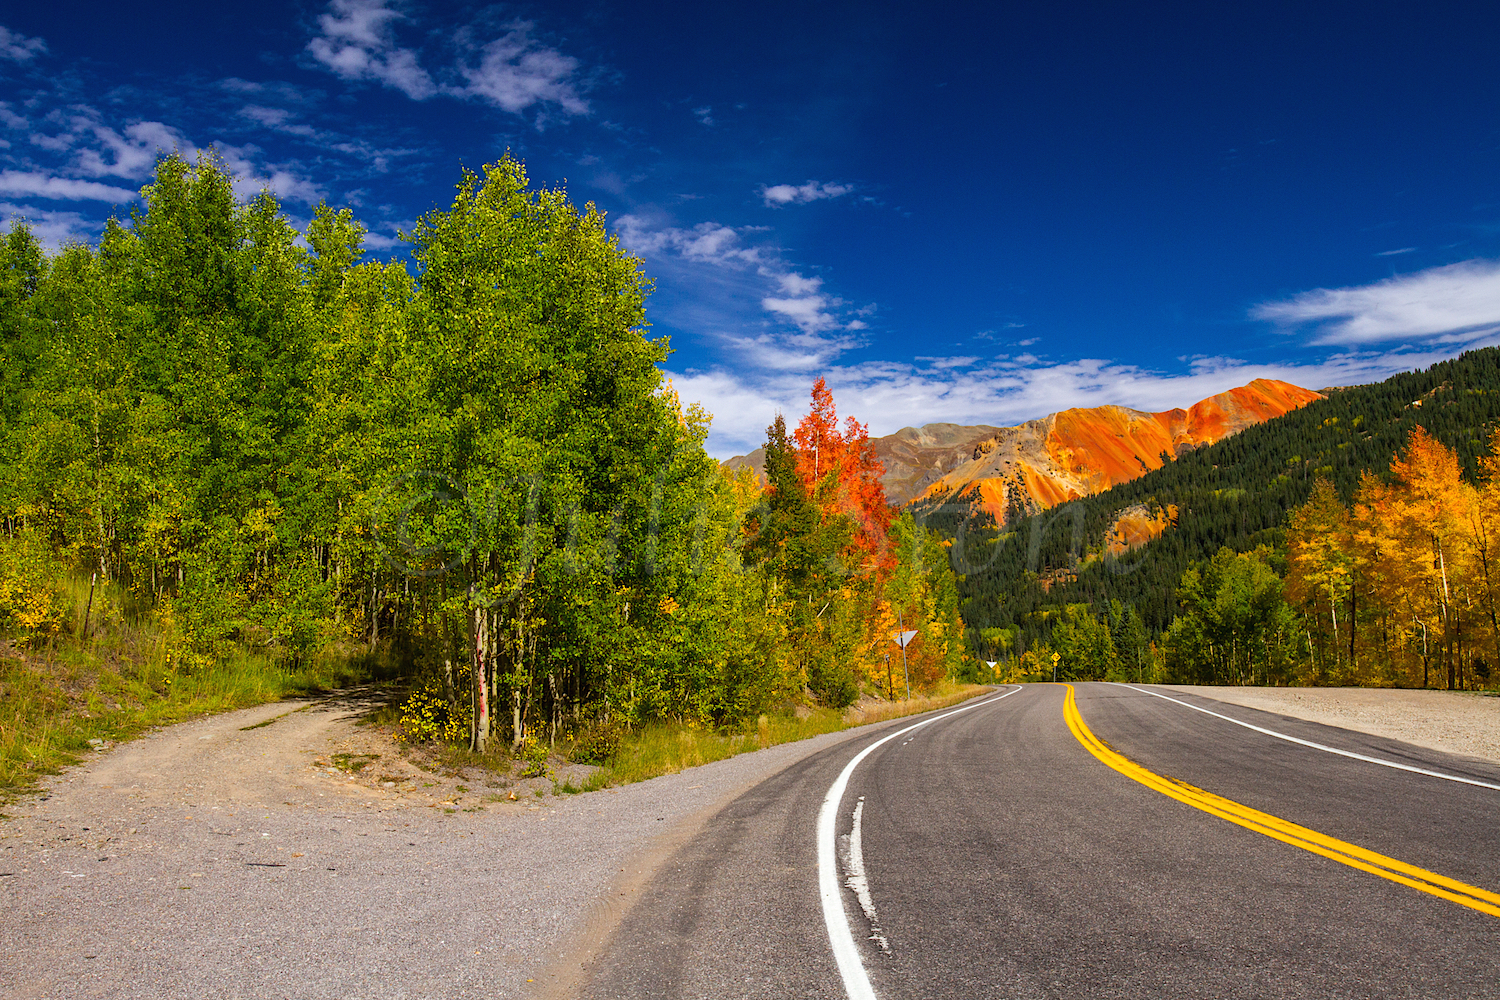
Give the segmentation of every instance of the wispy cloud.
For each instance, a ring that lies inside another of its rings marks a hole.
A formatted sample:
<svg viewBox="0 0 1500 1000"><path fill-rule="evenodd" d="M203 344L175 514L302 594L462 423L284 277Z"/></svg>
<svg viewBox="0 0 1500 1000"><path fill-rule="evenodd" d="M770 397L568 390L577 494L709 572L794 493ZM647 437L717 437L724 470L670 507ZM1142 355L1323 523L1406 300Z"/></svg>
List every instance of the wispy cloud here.
<svg viewBox="0 0 1500 1000"><path fill-rule="evenodd" d="M159 121L137 121L118 130L104 122L98 110L79 104L67 120L67 130L52 137L51 149L74 150L71 165L63 171L95 178L115 177L137 179L149 178L160 155L179 153L192 162L206 153L178 129ZM324 190L295 165L268 162L261 147L249 143L241 145L222 144L216 148L226 167L235 175L235 194L244 199L268 189L284 200L313 204L324 196ZM118 203L135 199L135 192L90 180L71 179L38 172L5 171L0 177L0 192L61 200L94 200ZM289 115L274 108L257 108L247 117L269 126L289 127Z"/></svg>
<svg viewBox="0 0 1500 1000"><path fill-rule="evenodd" d="M779 207L794 204L804 204L820 200L837 198L850 193L854 190L853 185L812 181L799 185L782 184L762 186L760 194L765 204L770 207Z"/></svg>
<svg viewBox="0 0 1500 1000"><path fill-rule="evenodd" d="M615 220L616 229L625 245L636 252L645 254L674 253L686 259L713 264L759 265L766 262L761 249L743 246L739 230L714 222L704 222L688 229L659 224L655 220L639 214L625 214Z"/></svg>
<svg viewBox="0 0 1500 1000"><path fill-rule="evenodd" d="M0 60L26 62L47 51L46 41L38 37L28 37L0 25Z"/></svg>
<svg viewBox="0 0 1500 1000"><path fill-rule="evenodd" d="M239 108L238 116L269 132L293 137L324 152L331 151L342 153L355 159L374 172L383 173L390 169L393 160L414 156L419 151L407 148L381 147L341 133L316 127L302 120L298 112L280 107L251 104Z"/></svg>
<svg viewBox="0 0 1500 1000"><path fill-rule="evenodd" d="M671 374L684 401L700 401L715 416L708 444L711 453L722 459L745 453L764 443L765 429L779 410L791 417L806 411L808 393L814 374L825 375L842 412L869 423L872 436L891 434L902 427L937 422L1007 426L1070 407L1118 404L1152 412L1183 406L1258 378L1277 378L1310 388L1369 383L1450 357L1451 350L1397 350L1383 352L1351 351L1300 364L1263 365L1222 358L1192 358L1183 372L1164 372L1102 359L1051 362L1027 356L962 365L967 358L917 359L916 363L877 362L806 370L750 371L724 368Z"/></svg>
<svg viewBox="0 0 1500 1000"><path fill-rule="evenodd" d="M533 21L512 21L501 36L486 42L477 40L475 30L464 26L452 34L450 52L456 47L458 56L436 74L423 66L419 50L399 44L396 27L412 19L385 0L331 0L327 11L318 18L319 33L305 48L314 61L344 80L373 81L396 90L419 102L438 96L479 100L516 115L538 106L555 115L587 115L591 109L579 92L579 61L535 40Z"/></svg>
<svg viewBox="0 0 1500 1000"><path fill-rule="evenodd" d="M1500 261L1473 260L1397 276L1369 285L1308 291L1283 300L1262 303L1251 309L1250 316L1289 327L1314 326L1317 344L1369 344L1399 340L1435 340L1460 344L1488 336L1500 328Z"/></svg>
<svg viewBox="0 0 1500 1000"><path fill-rule="evenodd" d="M806 278L794 271L777 276L781 295L763 297L762 303L763 308L792 322L804 333L811 334L835 328L841 325L839 320L829 313L829 307L840 303L819 293L822 283L821 277Z"/></svg>
<svg viewBox="0 0 1500 1000"><path fill-rule="evenodd" d="M74 242L85 242L97 236L97 225L77 212L39 209L33 206L0 203L0 222L7 230L18 222L23 222L30 227L37 239L44 247L55 251L66 244Z"/></svg>
<svg viewBox="0 0 1500 1000"><path fill-rule="evenodd" d="M619 217L615 224L623 243L635 252L651 258L653 273L670 276L677 287L690 289L699 296L717 295L734 304L720 310L697 311L689 307L681 325L718 339L749 366L768 370L805 372L826 365L860 343L853 334L868 327L860 317L872 314L872 308L852 309L844 299L825 293L821 276L807 276L787 263L773 246L747 244L745 237L761 230L735 228L708 221L689 228L674 227L651 215L632 214ZM744 317L758 304L765 318L759 325ZM736 277L730 283L721 279L730 272Z"/></svg>
<svg viewBox="0 0 1500 1000"><path fill-rule="evenodd" d="M159 154L177 151L190 158L195 157L199 150L177 130L159 121L140 121L125 127L122 134L100 122L91 115L74 119L78 125L92 133L97 142L97 147L79 149L75 166L79 171L90 176L114 176L128 178L144 178L151 173Z"/></svg>
<svg viewBox="0 0 1500 1000"><path fill-rule="evenodd" d="M259 105L246 105L237 113L265 128L291 135L312 139L317 137L318 131L311 126L297 121L295 113L286 109Z"/></svg>
<svg viewBox="0 0 1500 1000"><path fill-rule="evenodd" d="M82 200L93 200L117 204L133 200L137 195L134 191L97 182L59 177L36 171L28 172L5 170L0 172L0 194L24 197L37 197L53 200L77 201Z"/></svg>
<svg viewBox="0 0 1500 1000"><path fill-rule="evenodd" d="M267 189L283 201L296 201L310 206L325 198L325 189L291 167L263 163L261 150L252 144L240 147L224 146L219 149L225 165L235 176L235 194L242 199L247 199Z"/></svg>
<svg viewBox="0 0 1500 1000"><path fill-rule="evenodd" d="M506 111L518 114L537 104L549 105L571 115L586 115L590 106L579 96L573 79L579 68L578 60L536 42L530 35L535 26L530 22L514 22L505 35L478 48L478 65L460 64L460 70L468 86L461 91L462 96L478 97Z"/></svg>
<svg viewBox="0 0 1500 1000"><path fill-rule="evenodd" d="M394 23L407 19L405 15L387 6L384 0L332 0L328 12L317 18L321 33L309 42L307 49L314 59L345 80L373 80L395 89L415 100L424 100L438 93L438 87L429 74L419 64L415 50L398 46L395 39Z"/></svg>
<svg viewBox="0 0 1500 1000"><path fill-rule="evenodd" d="M1418 247L1407 247L1379 252L1374 255L1378 256L1393 256L1402 255L1416 251Z"/></svg>

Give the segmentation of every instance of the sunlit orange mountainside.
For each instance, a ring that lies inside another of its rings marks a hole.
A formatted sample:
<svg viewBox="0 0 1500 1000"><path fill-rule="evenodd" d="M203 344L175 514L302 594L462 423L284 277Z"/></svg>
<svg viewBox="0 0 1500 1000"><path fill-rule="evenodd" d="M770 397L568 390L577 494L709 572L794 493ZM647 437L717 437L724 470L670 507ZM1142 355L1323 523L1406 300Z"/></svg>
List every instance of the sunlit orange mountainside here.
<svg viewBox="0 0 1500 1000"><path fill-rule="evenodd" d="M997 433L974 444L969 457L923 486L922 497L945 495L979 502L1002 520L1007 507L1017 501L1030 510L1049 507L1129 481L1197 447L1214 443L1247 427L1291 411L1322 397L1319 393L1277 380L1261 379L1198 402L1189 408L1152 413L1112 405L1065 410ZM887 477L897 470L887 464Z"/></svg>
<svg viewBox="0 0 1500 1000"><path fill-rule="evenodd" d="M981 505L1001 520L1012 503L1034 511L1097 492L1135 478L1192 449L1218 441L1245 428L1286 413L1322 397L1320 393L1277 380L1261 379L1203 400L1188 408L1152 413L1114 405L1068 409L1013 427L969 426L941 423L906 429L871 441L886 470L882 482L890 502L901 506L916 498L942 496ZM763 449L731 461L730 466L763 469Z"/></svg>

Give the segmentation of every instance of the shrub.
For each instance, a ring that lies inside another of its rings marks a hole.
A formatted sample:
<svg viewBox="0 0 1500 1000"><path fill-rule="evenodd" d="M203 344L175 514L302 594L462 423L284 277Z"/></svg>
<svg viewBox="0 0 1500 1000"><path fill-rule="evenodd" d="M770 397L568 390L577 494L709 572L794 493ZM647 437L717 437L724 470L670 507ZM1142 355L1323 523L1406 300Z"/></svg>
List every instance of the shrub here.
<svg viewBox="0 0 1500 1000"><path fill-rule="evenodd" d="M568 734L567 741L568 745L567 756L571 762L586 764L604 764L618 751L624 736L624 728L616 722L605 722L596 720L574 733Z"/></svg>
<svg viewBox="0 0 1500 1000"><path fill-rule="evenodd" d="M409 743L436 742L455 744L466 740L469 730L469 722L466 712L454 709L444 696L442 680L436 678L428 678L412 691L400 708L400 718L395 735L396 739Z"/></svg>

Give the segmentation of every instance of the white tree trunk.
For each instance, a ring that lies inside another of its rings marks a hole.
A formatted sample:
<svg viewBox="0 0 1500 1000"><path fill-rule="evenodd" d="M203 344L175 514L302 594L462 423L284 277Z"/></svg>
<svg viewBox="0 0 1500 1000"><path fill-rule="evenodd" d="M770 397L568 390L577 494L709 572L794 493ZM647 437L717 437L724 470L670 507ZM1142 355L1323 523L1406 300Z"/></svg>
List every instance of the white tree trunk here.
<svg viewBox="0 0 1500 1000"><path fill-rule="evenodd" d="M476 604L472 607L473 620L472 679L473 687L471 733L471 751L478 753L485 751L489 735L490 714L488 613L487 609Z"/></svg>

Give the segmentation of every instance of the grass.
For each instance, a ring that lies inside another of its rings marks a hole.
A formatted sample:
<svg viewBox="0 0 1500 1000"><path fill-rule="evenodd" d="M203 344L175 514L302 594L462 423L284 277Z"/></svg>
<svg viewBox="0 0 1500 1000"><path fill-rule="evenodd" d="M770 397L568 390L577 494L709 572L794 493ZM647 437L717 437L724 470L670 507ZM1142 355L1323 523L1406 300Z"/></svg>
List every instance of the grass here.
<svg viewBox="0 0 1500 1000"><path fill-rule="evenodd" d="M63 634L35 649L20 649L0 643L0 802L34 789L40 778L78 761L90 748L89 741L119 742L155 728L207 715L330 690L367 679L369 665L347 655L331 653L292 667L263 654L238 649L187 668L169 658L158 633L148 626L131 624L118 613L84 639Z"/></svg>
<svg viewBox="0 0 1500 1000"><path fill-rule="evenodd" d="M793 714L760 716L754 725L740 732L722 733L687 725L659 724L629 733L609 762L591 775L577 790L587 791L645 780L752 751L820 735L947 707L991 690L980 685L945 682L930 694L905 701L875 702L841 712L819 707L800 717Z"/></svg>

